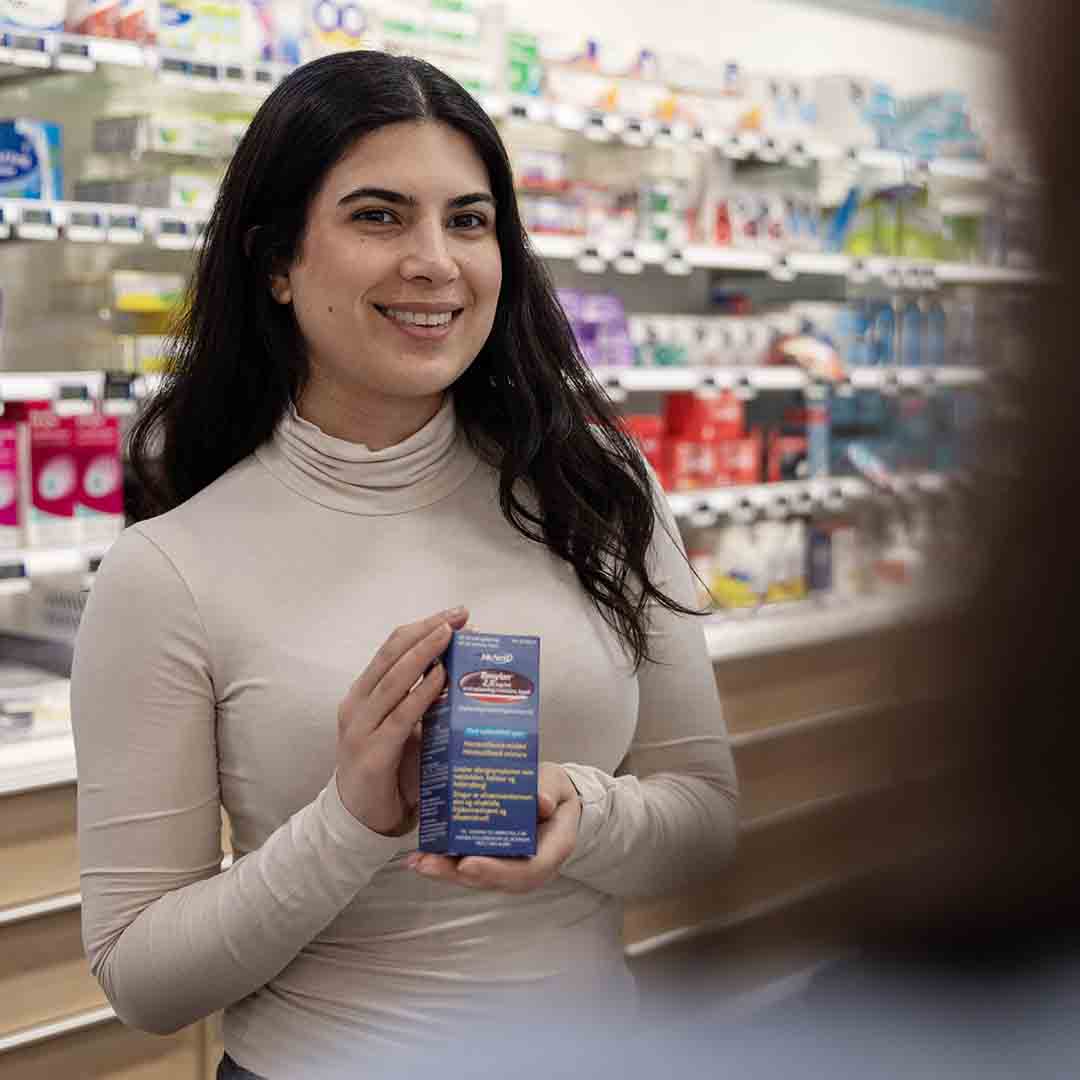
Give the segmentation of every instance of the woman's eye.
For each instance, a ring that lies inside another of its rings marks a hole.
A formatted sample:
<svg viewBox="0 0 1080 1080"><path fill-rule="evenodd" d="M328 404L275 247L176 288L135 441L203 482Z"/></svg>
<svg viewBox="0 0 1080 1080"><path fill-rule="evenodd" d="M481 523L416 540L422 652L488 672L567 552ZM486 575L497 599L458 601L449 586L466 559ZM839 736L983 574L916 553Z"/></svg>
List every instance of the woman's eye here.
<svg viewBox="0 0 1080 1080"><path fill-rule="evenodd" d="M487 224L487 220L483 215L476 213L470 212L457 215L452 219L452 223L458 228L470 229L471 228L482 228Z"/></svg>
<svg viewBox="0 0 1080 1080"><path fill-rule="evenodd" d="M351 220L380 224L393 224L395 220L394 216L389 210L373 209L356 211L351 217Z"/></svg>

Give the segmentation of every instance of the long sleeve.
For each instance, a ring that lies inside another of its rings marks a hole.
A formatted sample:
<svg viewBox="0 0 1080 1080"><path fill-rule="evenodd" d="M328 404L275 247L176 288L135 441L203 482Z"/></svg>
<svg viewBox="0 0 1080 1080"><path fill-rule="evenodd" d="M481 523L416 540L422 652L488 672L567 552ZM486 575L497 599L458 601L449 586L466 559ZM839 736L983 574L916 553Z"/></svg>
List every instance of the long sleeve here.
<svg viewBox="0 0 1080 1080"><path fill-rule="evenodd" d="M654 895L708 878L722 868L734 853L737 831L737 780L700 617L679 615L653 604L649 641L653 658L639 669L639 717L633 743L614 776L592 766L569 763L564 765L582 796L583 808L576 848L562 868L562 874L606 893L625 897ZM692 577L675 524L663 495L658 493L656 532L650 554L657 584L668 594L690 608L696 606Z"/></svg>
<svg viewBox="0 0 1080 1080"><path fill-rule="evenodd" d="M258 848L221 873L221 832L213 666L206 632L191 592L169 558L137 527L127 530L103 561L80 628L72 677L72 707L78 771L78 806L84 942L92 969L122 1021L154 1033L170 1033L252 993L280 972L353 898L400 849L401 840L371 832L344 809L334 776L316 799L285 822Z"/></svg>

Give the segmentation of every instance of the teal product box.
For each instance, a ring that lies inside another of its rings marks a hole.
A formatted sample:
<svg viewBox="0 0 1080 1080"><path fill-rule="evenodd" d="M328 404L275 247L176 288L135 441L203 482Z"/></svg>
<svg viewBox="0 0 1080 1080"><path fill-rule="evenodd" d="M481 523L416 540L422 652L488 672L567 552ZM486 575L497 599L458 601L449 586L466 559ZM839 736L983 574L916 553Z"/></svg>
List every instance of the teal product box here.
<svg viewBox="0 0 1080 1080"><path fill-rule="evenodd" d="M421 745L419 851L452 855L531 856L536 854L539 729L539 641L538 637L455 631L443 659L446 670L445 689L423 718Z"/></svg>
<svg viewBox="0 0 1080 1080"><path fill-rule="evenodd" d="M0 120L0 197L31 199L58 200L63 198L62 169L62 137L60 124L24 119Z"/></svg>

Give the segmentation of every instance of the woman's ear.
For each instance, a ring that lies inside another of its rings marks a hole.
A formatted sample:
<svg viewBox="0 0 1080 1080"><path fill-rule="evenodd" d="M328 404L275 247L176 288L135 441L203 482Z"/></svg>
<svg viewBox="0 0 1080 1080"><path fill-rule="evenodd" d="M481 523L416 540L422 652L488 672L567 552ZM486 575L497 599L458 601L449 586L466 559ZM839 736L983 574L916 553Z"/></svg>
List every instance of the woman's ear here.
<svg viewBox="0 0 1080 1080"><path fill-rule="evenodd" d="M274 258L270 278L270 290L273 297L279 304L286 305L292 302L292 291L288 265L284 259Z"/></svg>

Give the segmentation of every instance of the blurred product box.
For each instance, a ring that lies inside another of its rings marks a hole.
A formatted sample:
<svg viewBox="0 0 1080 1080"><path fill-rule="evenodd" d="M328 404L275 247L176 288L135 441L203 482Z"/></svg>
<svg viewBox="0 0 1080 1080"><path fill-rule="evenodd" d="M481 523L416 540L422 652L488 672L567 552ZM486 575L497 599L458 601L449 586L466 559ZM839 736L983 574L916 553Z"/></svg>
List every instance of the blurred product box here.
<svg viewBox="0 0 1080 1080"><path fill-rule="evenodd" d="M137 156L147 153L171 153L181 155L226 158L233 149L233 139L229 131L213 116L194 113L184 113L177 115L152 114L98 117L94 122L93 148L96 153L124 153Z"/></svg>
<svg viewBox="0 0 1080 1080"><path fill-rule="evenodd" d="M51 200L61 200L64 196L62 158L63 148L62 129L59 124L37 120L16 118L0 120L0 197Z"/></svg>
<svg viewBox="0 0 1080 1080"><path fill-rule="evenodd" d="M63 31L67 9L67 0L0 0L0 33L11 31L30 34Z"/></svg>
<svg viewBox="0 0 1080 1080"><path fill-rule="evenodd" d="M73 417L74 437L73 444L78 480L75 510L79 540L83 543L107 542L116 538L124 528L124 498L120 427L117 417L92 413Z"/></svg>

